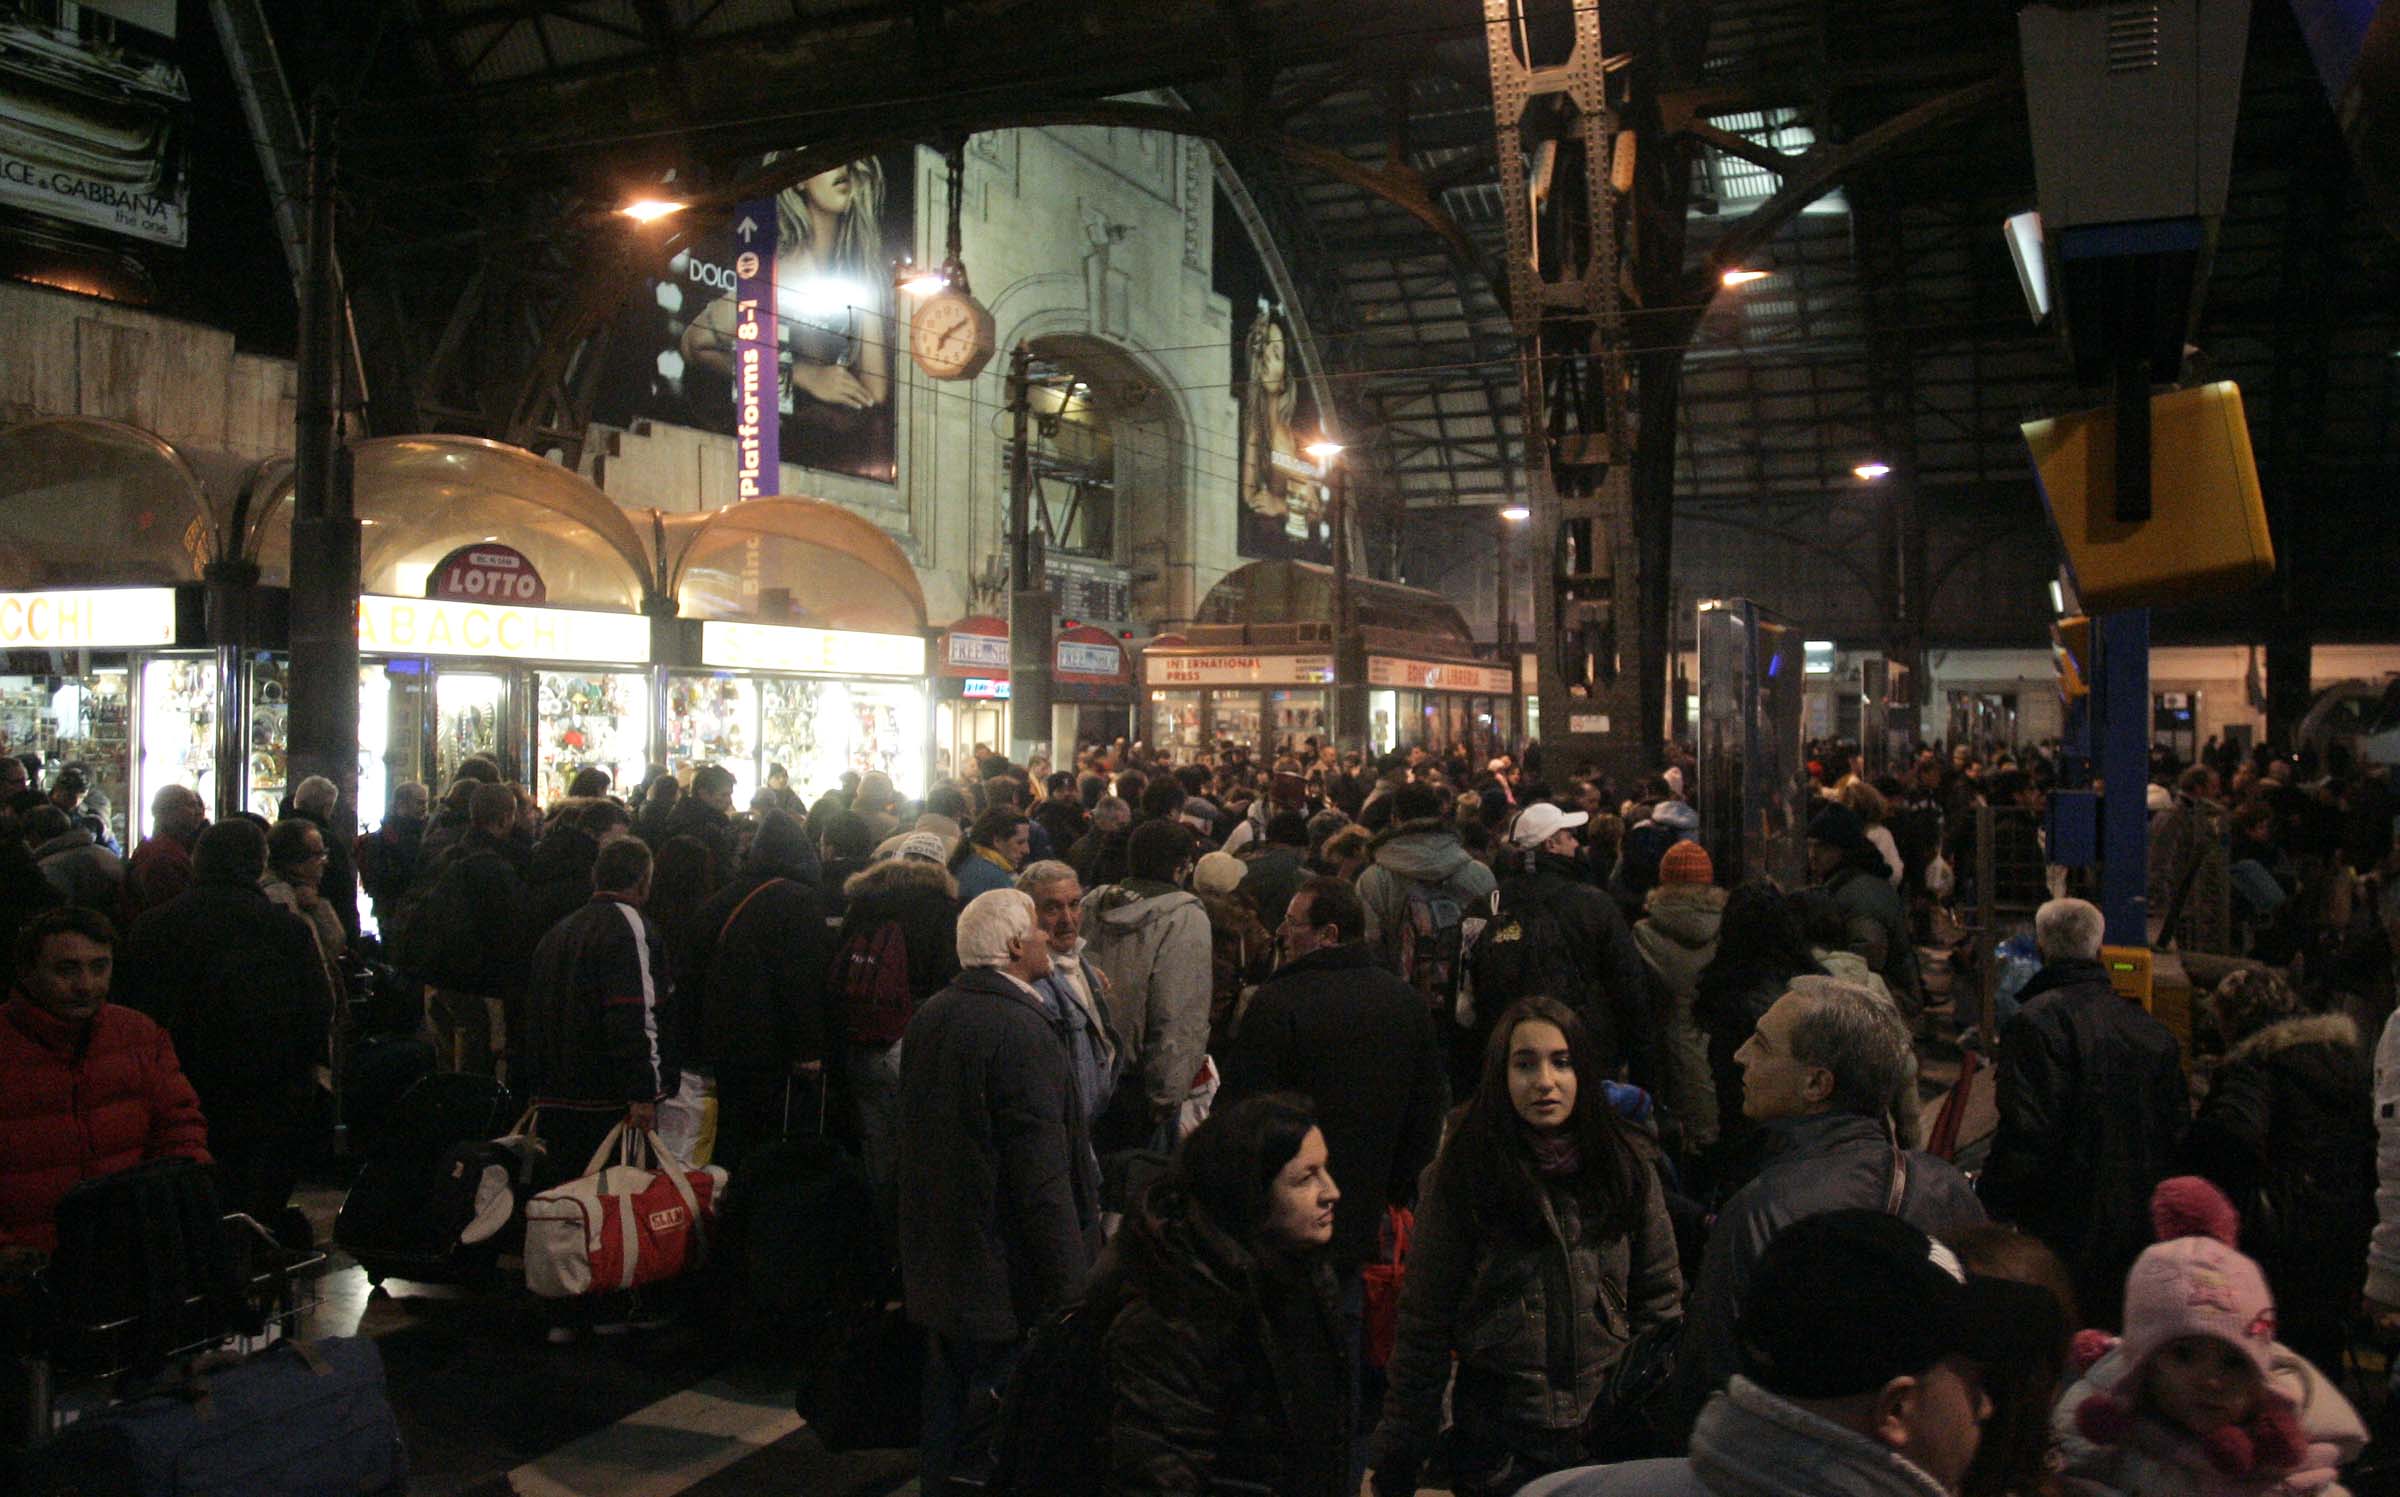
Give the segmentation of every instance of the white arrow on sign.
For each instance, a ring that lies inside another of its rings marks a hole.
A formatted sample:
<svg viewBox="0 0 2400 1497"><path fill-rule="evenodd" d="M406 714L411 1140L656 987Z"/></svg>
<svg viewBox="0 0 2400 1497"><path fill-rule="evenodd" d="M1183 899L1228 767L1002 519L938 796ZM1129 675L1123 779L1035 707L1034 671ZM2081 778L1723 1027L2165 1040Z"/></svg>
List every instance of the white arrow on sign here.
<svg viewBox="0 0 2400 1497"><path fill-rule="evenodd" d="M752 217L745 215L739 222L736 227L741 238L746 242L752 239L759 230L759 226Z"/></svg>

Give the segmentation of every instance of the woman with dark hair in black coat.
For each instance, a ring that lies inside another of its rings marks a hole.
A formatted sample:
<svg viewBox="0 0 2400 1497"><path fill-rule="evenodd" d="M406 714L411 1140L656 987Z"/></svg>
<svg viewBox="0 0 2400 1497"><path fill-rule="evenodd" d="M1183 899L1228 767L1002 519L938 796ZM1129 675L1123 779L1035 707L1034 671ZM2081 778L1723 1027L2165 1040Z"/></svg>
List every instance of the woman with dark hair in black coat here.
<svg viewBox="0 0 2400 1497"><path fill-rule="evenodd" d="M1304 1097L1267 1093L1217 1112L1182 1142L1171 1169L1147 1191L1105 1260L1091 1298L1115 1306L1104 1342L1111 1389L1108 1492L1113 1497L1253 1491L1281 1497L1348 1497L1350 1482L1349 1360L1327 1255L1338 1191L1329 1170L1326 1144Z"/></svg>
<svg viewBox="0 0 2400 1497"><path fill-rule="evenodd" d="M1513 1493L1536 1476L1584 1462L1582 1430L1613 1366L1635 1334L1679 1316L1682 1287L1676 1241L1652 1155L1608 1102L1604 1070L1580 1018L1556 999L1530 996L1510 1006L1494 1027L1475 1094L1458 1114L1422 1197L1409 1253L1384 1409L1368 1453L1377 1497L1415 1493L1418 1470L1436 1442L1445 1388L1450 1388L1449 1463L1454 1491L1466 1497Z"/></svg>

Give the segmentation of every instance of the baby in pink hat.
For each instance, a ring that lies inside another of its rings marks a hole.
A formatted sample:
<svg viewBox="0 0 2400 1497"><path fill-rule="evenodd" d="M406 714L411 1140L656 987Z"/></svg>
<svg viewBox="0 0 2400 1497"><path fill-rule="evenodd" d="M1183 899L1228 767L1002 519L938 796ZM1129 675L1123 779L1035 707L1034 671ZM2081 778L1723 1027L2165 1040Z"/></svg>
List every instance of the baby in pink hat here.
<svg viewBox="0 0 2400 1497"><path fill-rule="evenodd" d="M2362 1450L2368 1434L2352 1406L2314 1366L2276 1341L2273 1299L2256 1264L2235 1249L2239 1215L2222 1193L2202 1178L2187 1175L2162 1182L2151 1200L2152 1221L2160 1240L2142 1254L2128 1275L2122 1340L2087 1330L2077 1340L2078 1358L2092 1364L2055 1409L2053 1428L2069 1489L2143 1497L2285 1494L2341 1497L2337 1468Z"/></svg>

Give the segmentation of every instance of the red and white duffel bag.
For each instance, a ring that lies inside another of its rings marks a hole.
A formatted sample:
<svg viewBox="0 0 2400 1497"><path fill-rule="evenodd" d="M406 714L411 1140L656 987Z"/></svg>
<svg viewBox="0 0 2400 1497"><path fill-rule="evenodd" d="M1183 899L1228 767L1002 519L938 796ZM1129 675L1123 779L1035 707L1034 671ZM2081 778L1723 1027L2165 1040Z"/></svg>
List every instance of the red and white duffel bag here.
<svg viewBox="0 0 2400 1497"><path fill-rule="evenodd" d="M692 1168L675 1157L652 1131L629 1132L621 1122L600 1143L582 1177L533 1196L526 1202L524 1261L528 1286L539 1297L567 1298L667 1281L700 1263L727 1174L719 1167Z"/></svg>

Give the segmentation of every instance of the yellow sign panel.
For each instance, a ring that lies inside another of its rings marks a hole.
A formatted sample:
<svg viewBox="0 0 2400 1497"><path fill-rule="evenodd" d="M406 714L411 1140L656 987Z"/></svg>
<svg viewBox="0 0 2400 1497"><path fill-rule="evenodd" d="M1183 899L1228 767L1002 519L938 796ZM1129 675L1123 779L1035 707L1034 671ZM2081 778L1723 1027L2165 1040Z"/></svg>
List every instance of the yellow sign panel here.
<svg viewBox="0 0 2400 1497"><path fill-rule="evenodd" d="M1188 655L1152 653L1145 657L1151 681L1164 685L1297 685L1330 683L1334 677L1332 655L1266 655L1239 653Z"/></svg>
<svg viewBox="0 0 2400 1497"><path fill-rule="evenodd" d="M359 600L359 646L364 653L502 658L639 665L650 658L650 620L638 615L368 595Z"/></svg>
<svg viewBox="0 0 2400 1497"><path fill-rule="evenodd" d="M1509 672L1504 668L1371 656L1367 660L1368 685L1473 692L1500 695L1510 694L1516 686Z"/></svg>
<svg viewBox="0 0 2400 1497"><path fill-rule="evenodd" d="M175 642L175 594L170 588L124 588L0 593L0 649L136 648L170 646Z"/></svg>
<svg viewBox="0 0 2400 1497"><path fill-rule="evenodd" d="M926 643L922 637L707 620L702 626L701 663L712 667L836 675L923 676L926 666Z"/></svg>

